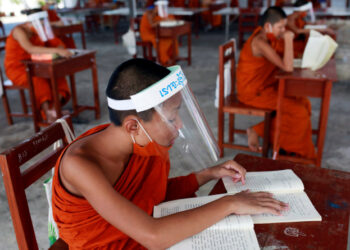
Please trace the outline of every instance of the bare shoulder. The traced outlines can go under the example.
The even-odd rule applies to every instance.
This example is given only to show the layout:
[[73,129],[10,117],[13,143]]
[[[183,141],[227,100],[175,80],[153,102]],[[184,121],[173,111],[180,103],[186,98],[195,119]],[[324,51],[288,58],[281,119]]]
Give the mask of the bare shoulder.
[[93,150],[89,144],[89,141],[82,138],[69,146],[61,160],[59,171],[61,181],[65,188],[72,193],[79,196],[83,195],[79,190],[80,182],[84,181],[88,182],[96,177],[104,178],[103,171],[100,165],[97,157]]
[[270,47],[270,46],[266,39],[259,35],[257,35],[257,36],[253,38],[251,45],[252,47],[252,51],[254,56],[261,56],[261,51],[265,49],[266,47]]

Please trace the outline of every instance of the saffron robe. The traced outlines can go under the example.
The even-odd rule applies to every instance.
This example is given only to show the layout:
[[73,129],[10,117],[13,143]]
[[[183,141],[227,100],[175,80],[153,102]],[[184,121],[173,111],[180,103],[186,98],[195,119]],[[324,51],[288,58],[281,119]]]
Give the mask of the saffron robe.
[[[237,69],[237,87],[238,99],[245,104],[261,108],[276,109],[277,105],[277,95],[278,82],[275,76],[278,67],[263,57],[257,57],[253,55],[251,45],[252,40],[261,29],[259,26],[247,41],[241,51]],[[280,147],[289,152],[297,153],[298,155],[312,159],[315,158],[315,149],[311,138],[312,134],[311,122],[310,118],[311,112],[311,105],[309,100],[304,97],[284,97],[282,104],[282,108],[280,134]],[[252,128],[262,137],[264,132],[264,124],[262,122]],[[270,137],[270,141],[273,142],[276,123],[273,117]],[[277,43],[270,44],[275,49],[282,46]]]
[[[163,65],[168,65],[171,61],[172,59],[177,57],[178,55],[178,41],[170,38],[163,38],[159,39],[159,48],[157,48],[156,39],[156,32],[155,28],[152,27],[148,19],[147,14],[146,12],[142,17],[141,19],[140,26],[140,35],[142,40],[151,42],[154,48],[158,49],[157,53],[159,53],[160,63]],[[162,18],[158,16],[156,16],[153,21],[156,22],[156,21],[160,21]],[[173,53],[174,51],[173,46],[175,46],[175,54]],[[170,19],[174,17],[170,16],[169,16]]]
[[[73,38],[66,35],[61,35],[63,36],[59,36],[59,38],[64,44],[66,48],[76,48],[76,46]],[[46,10],[48,14],[48,15],[49,22],[57,22],[61,20],[59,16],[58,16],[56,11],[54,10]]]
[[[70,194],[61,184],[59,177],[59,168],[62,157],[66,149],[65,149],[56,164],[55,173],[53,179],[52,194],[53,216],[58,226],[60,237],[68,244],[70,249],[119,249],[145,249],[145,248],[125,234],[114,227],[101,217],[93,208],[86,199]],[[128,164],[119,178],[114,185],[115,191],[119,193],[146,212],[151,216],[153,212],[153,207],[158,204],[166,200],[178,199],[189,197],[193,197],[198,188],[198,183],[194,173],[184,177],[179,177],[168,179],[170,164],[169,160],[162,160],[157,156],[143,157],[135,152],[131,156]],[[77,140],[100,131],[108,127],[108,123],[94,128],[81,135]]]
[[[5,57],[4,64],[7,77],[11,80],[14,85],[21,86],[28,86],[26,68],[22,61],[23,60],[29,60],[31,57],[29,53],[22,48],[18,41],[14,39],[12,32],[8,37],[6,42],[5,51]],[[37,77],[33,77],[32,80],[34,88],[34,94],[36,101],[37,107],[40,107],[42,103],[47,102],[52,103],[53,100],[50,82],[51,80]],[[41,41],[38,35],[35,32],[29,40],[32,44],[36,46],[49,47],[53,47],[64,46],[62,42],[57,38],[52,39],[45,43]],[[69,101],[70,93],[69,88],[65,77],[56,79],[59,94],[63,97],[65,101]]]
[[[206,24],[210,24],[213,27],[217,27],[221,26],[222,22],[222,16],[220,15],[214,15],[211,10],[206,10],[201,13],[201,17]],[[210,4],[203,3],[202,6],[204,8],[209,8],[209,6]]]

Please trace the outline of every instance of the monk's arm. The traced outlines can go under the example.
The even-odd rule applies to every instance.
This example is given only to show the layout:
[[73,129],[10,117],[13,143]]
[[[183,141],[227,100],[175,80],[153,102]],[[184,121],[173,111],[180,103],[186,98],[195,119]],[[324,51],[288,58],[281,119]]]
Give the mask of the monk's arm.
[[281,69],[285,71],[289,72],[293,71],[293,38],[294,34],[292,32],[288,31],[284,33],[289,34],[284,36],[285,44],[284,50],[284,54],[283,58],[281,58],[268,42],[262,39],[258,39],[255,41],[253,41],[253,54],[256,56],[260,56],[264,57],[271,62]]
[[196,176],[199,186],[203,185],[208,182],[215,179],[220,179],[227,176],[233,178],[234,182],[241,181],[244,185],[245,181],[246,169],[236,162],[232,160],[230,160],[221,164],[196,172]]
[[289,29],[293,32],[298,35],[301,34],[303,34],[308,35],[310,32],[310,30],[306,29],[298,28],[295,23],[295,18],[293,17],[288,17],[288,20],[287,25]]
[[151,12],[146,12],[147,18],[149,23],[152,28],[155,28],[159,23],[160,22],[154,21],[154,19]]
[[149,249],[165,249],[178,242],[197,233],[214,224],[228,215],[233,213],[240,214],[271,213],[276,214],[280,214],[282,210],[286,209],[286,204],[280,202],[273,199],[271,194],[262,192],[256,193],[244,192],[234,195],[229,195],[201,207],[157,219],[152,217],[114,190],[101,169],[95,164],[81,157],[70,157],[69,162],[61,172],[61,176],[81,193],[83,197],[87,199],[92,206],[106,221]]
[[33,54],[38,53],[38,54],[43,53],[57,53],[63,57],[67,57],[71,56],[71,52],[70,51],[63,48],[50,48],[41,46],[37,46],[31,43],[23,29],[17,26],[13,32],[13,35],[14,39],[18,41],[22,48],[28,52],[29,54]]

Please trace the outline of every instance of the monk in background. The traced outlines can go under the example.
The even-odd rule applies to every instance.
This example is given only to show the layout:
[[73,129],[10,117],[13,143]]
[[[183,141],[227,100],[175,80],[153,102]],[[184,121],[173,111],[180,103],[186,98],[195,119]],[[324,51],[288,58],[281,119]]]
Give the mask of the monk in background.
[[[262,17],[262,26],[258,27],[247,41],[241,51],[237,69],[237,85],[238,99],[245,104],[261,108],[272,109],[276,109],[277,105],[277,94],[278,82],[275,75],[278,70],[283,70],[289,72],[293,71],[293,42],[294,34],[290,31],[286,31],[287,17],[283,10],[279,7],[271,7],[267,9]],[[311,112],[311,105],[309,99],[302,97],[285,97],[282,104],[283,110],[281,116],[280,139],[280,147],[288,152],[312,159],[315,157],[315,149],[312,140],[312,131],[310,118]],[[260,123],[257,125],[248,129],[247,128],[248,144],[251,149],[255,151],[261,150],[259,143],[259,136],[262,137],[264,130],[264,124]],[[270,136],[270,141],[273,142],[275,131],[275,117],[272,121],[272,126]]]
[[[167,66],[165,65],[170,65],[173,63],[173,59],[178,56],[178,41],[167,38],[161,38],[158,43],[159,47],[157,49],[156,36],[156,28],[161,21],[168,20],[175,20],[174,16],[169,15],[167,18],[163,18],[158,15],[158,8],[153,5],[148,6],[146,11],[143,15],[141,19],[140,26],[140,35],[142,40],[151,42],[153,46],[159,54],[161,64]],[[173,46],[175,46],[175,55],[174,52]]]
[[[11,80],[14,85],[24,86],[28,85],[27,79],[26,68],[22,61],[25,60],[31,59],[31,54],[56,53],[63,57],[69,57],[72,55],[70,51],[65,48],[63,43],[57,38],[52,39],[45,42],[42,41],[33,26],[31,22],[26,22],[26,23],[16,26],[11,32],[7,39],[5,49],[5,59],[4,64],[7,77]],[[43,119],[50,123],[57,119],[57,114],[55,110],[52,106],[53,97],[49,80],[47,79],[37,77],[33,77],[32,80],[34,87],[34,94],[36,101],[37,107],[40,107]],[[70,92],[65,78],[57,78],[57,85],[61,103],[64,104],[70,99]]]
[[[201,13],[201,17],[204,22],[207,26],[206,27],[207,30],[217,27],[220,27],[222,23],[222,16],[220,15],[213,15],[212,11],[210,10],[206,10]],[[216,1],[214,0],[202,0],[201,3],[201,7],[204,8],[209,8],[210,4],[214,3]]]
[[[301,57],[306,46],[308,37],[310,32],[310,29],[304,29],[305,25],[310,24],[321,24],[324,22],[310,23],[306,23],[305,19],[308,13],[308,11],[295,11],[287,17],[287,29],[291,30],[295,35],[294,44],[295,57]],[[333,30],[329,28],[325,28],[325,29],[316,30],[324,34],[328,34],[329,35],[335,39],[335,33]],[[305,0],[298,0],[294,3],[294,7],[299,7],[309,3],[309,1]]]
[[[55,2],[51,1],[46,1],[44,5],[42,6],[42,10],[46,11],[48,13],[48,17],[49,21],[52,26],[60,26],[64,25],[63,21],[61,19],[54,8],[55,6]],[[64,44],[66,48],[76,48],[76,46],[73,38],[66,35],[63,35],[58,38],[64,43]]]

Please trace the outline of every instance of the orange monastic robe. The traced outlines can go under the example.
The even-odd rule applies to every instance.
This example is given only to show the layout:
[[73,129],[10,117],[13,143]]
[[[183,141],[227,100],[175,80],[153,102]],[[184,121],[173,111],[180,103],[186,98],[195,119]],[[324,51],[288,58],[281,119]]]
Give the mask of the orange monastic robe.
[[[28,85],[25,65],[22,62],[22,60],[27,60],[31,58],[30,54],[22,48],[18,41],[14,39],[12,33],[8,37],[6,42],[5,53],[5,59],[4,64],[7,77],[11,80],[14,85],[24,86]],[[47,101],[50,102],[53,100],[51,88],[49,80],[47,79],[37,77],[33,77],[32,80],[34,88],[34,93],[36,101],[36,104],[39,108],[42,103]],[[55,38],[45,43],[41,41],[38,35],[35,32],[29,41],[34,45],[39,46],[56,47],[60,45],[63,46],[62,42],[59,39]],[[57,78],[57,85],[59,94],[63,97],[65,101],[68,101],[70,94],[69,88],[67,82],[65,78]]]
[[[252,36],[246,42],[240,54],[237,70],[237,85],[238,99],[242,102],[246,104],[261,108],[276,109],[277,105],[277,91],[278,83],[274,75],[278,69],[275,65],[263,57],[255,57],[252,53],[251,44],[252,40],[261,29],[261,26],[254,31]],[[296,98],[290,97],[285,97],[282,104],[282,110],[280,133],[280,147],[289,152],[293,152],[308,158],[315,158],[315,149],[311,138],[312,134],[311,122],[310,118],[311,112],[311,104],[307,98],[300,97]],[[264,130],[264,124],[260,123],[253,128],[262,138]],[[273,143],[275,127],[275,118],[273,118],[270,136],[270,141]],[[275,50],[278,43],[272,43],[271,45]]]
[[[220,15],[213,15],[211,10],[206,10],[201,13],[201,16],[204,21],[206,24],[210,24],[212,27],[216,27],[221,26],[222,22],[222,16]],[[204,8],[209,8],[209,5],[211,4],[203,3],[202,6]]]
[[[71,194],[61,185],[59,178],[59,170],[60,162],[65,149],[56,164],[55,173],[53,179],[52,195],[53,213],[54,218],[58,225],[60,237],[68,244],[70,249],[111,249],[115,250],[120,249],[146,249],[138,243],[103,219],[84,198],[78,197]],[[128,164],[114,186],[115,191],[122,195],[150,215],[152,215],[154,206],[166,200],[193,197],[198,188],[198,183],[194,174],[191,174],[187,176],[168,179],[170,164],[168,157],[166,161],[157,156],[143,156],[139,152],[135,152],[131,156]],[[79,137],[79,139],[98,132],[106,128],[108,124],[95,127]]]
[[[293,43],[294,55],[294,56],[299,58],[302,57],[303,53],[307,43],[307,39],[306,35],[302,35],[296,36]],[[295,20],[295,24],[298,29],[303,29],[306,24],[305,20],[303,19],[303,15],[300,14]]]
[[[167,65],[171,60],[173,58],[177,57],[178,53],[178,41],[170,39],[171,38],[163,38],[159,40],[159,48],[157,48],[156,39],[156,33],[155,28],[151,27],[151,23],[150,25],[146,12],[142,17],[140,24],[140,31],[141,39],[144,41],[148,41],[152,42],[153,47],[157,49],[158,49],[160,59],[160,63],[163,65]],[[158,21],[162,19],[160,18],[162,17],[156,16],[154,20],[154,21]],[[175,46],[175,56],[173,53],[173,46]],[[173,18],[173,16],[169,16],[169,18]]]

